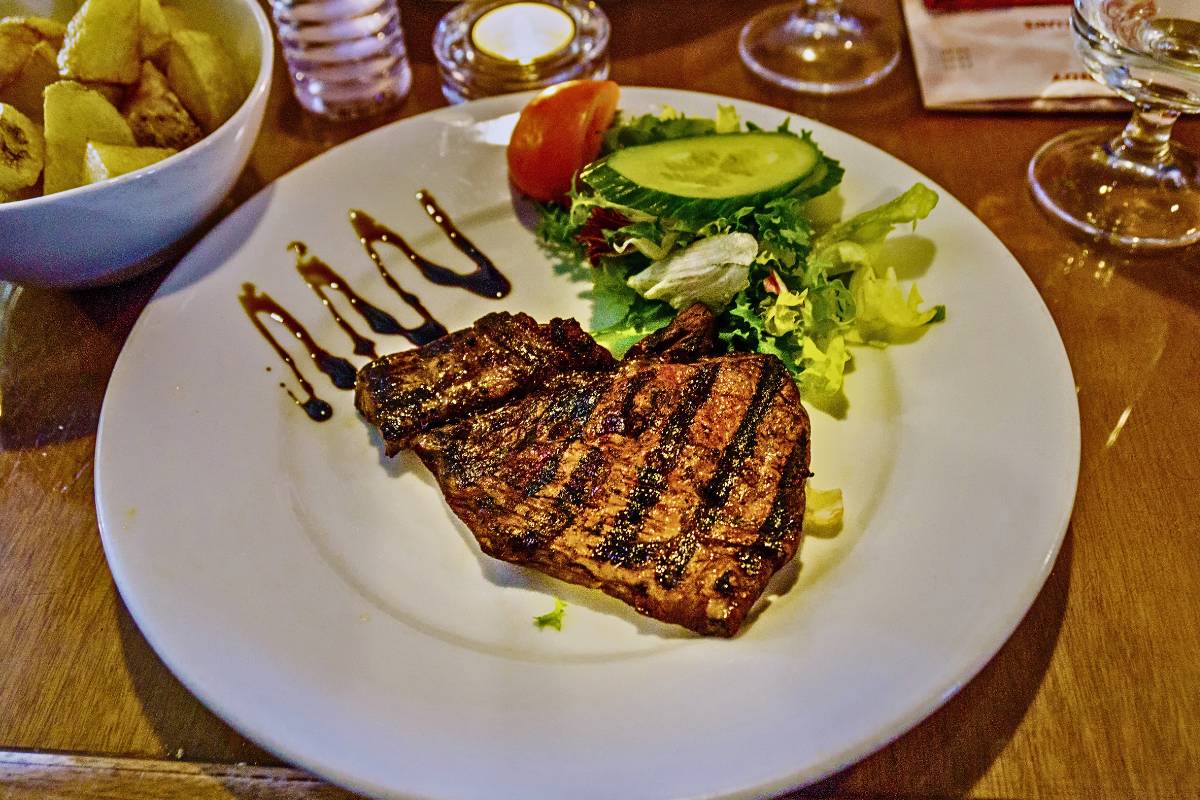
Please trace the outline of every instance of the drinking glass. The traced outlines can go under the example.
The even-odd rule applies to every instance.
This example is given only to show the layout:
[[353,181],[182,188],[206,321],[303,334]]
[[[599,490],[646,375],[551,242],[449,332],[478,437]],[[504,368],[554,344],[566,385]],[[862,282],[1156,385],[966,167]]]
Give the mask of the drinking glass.
[[739,53],[744,63],[763,79],[797,92],[821,94],[835,94],[864,88],[875,83],[891,72],[898,62],[900,51],[897,31],[882,19],[868,14],[851,14],[844,9],[841,0],[805,0],[767,9],[754,17],[743,27],[739,39]]
[[296,98],[306,110],[332,119],[347,119],[364,116],[395,106],[406,97],[411,87],[412,77],[396,0],[270,0],[273,16]]
[[1092,237],[1132,249],[1162,249],[1200,243],[1200,159],[1171,140],[1171,128],[1181,113],[1200,113],[1200,0],[1074,0],[1071,23],[1076,46],[1090,74],[1135,104],[1133,116],[1124,129],[1096,127],[1068,132],[1044,144],[1029,163],[1028,176],[1036,200],[1054,217]]

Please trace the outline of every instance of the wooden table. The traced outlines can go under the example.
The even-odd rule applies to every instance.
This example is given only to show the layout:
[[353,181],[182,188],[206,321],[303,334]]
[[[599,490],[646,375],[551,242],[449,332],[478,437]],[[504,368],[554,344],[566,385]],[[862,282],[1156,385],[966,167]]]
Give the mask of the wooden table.
[[[735,57],[736,31],[760,3],[615,0],[605,5],[613,21],[613,77],[621,83],[682,87],[763,101],[838,126],[900,157],[959,197],[1005,242],[1041,292],[1061,331],[1075,372],[1082,423],[1081,477],[1073,520],[1053,573],[1020,627],[981,674],[930,718],[878,754],[799,794],[805,796],[1180,798],[1200,796],[1200,340],[1200,252],[1150,259],[1106,253],[1064,235],[1037,212],[1025,185],[1025,165],[1042,141],[1088,121],[1079,117],[937,113],[922,109],[910,58],[875,89],[839,99],[800,98],[752,80]],[[97,420],[107,379],[124,338],[166,269],[117,287],[76,293],[22,289],[0,318],[0,797],[346,798],[347,794],[278,762],[206,711],[159,662],[124,609],[102,555],[93,502],[93,457]],[[329,147],[388,119],[337,128],[302,117],[278,69],[262,138],[228,209],[274,178]],[[407,116],[443,105],[429,41],[444,4],[409,2],[403,12],[416,75],[412,95],[396,116]],[[1181,123],[1178,138],[1200,148],[1200,124]]]

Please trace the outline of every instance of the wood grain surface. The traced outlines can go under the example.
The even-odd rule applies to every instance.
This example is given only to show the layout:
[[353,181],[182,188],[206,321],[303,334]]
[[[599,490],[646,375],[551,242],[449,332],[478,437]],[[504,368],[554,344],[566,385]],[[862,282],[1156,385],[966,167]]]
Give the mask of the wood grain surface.
[[20,752],[0,752],[0,797],[9,800],[193,800],[352,800],[356,796],[293,768],[252,766],[244,764],[217,764],[179,760],[157,760]]
[[[927,720],[875,755],[796,795],[808,797],[1200,798],[1200,385],[1200,254],[1194,250],[1152,259],[1107,252],[1063,234],[1036,210],[1025,184],[1025,167],[1032,152],[1051,135],[1098,120],[1081,116],[935,113],[922,109],[910,58],[876,88],[838,99],[799,98],[754,81],[736,59],[736,31],[763,2],[615,0],[604,4],[613,22],[612,76],[622,83],[688,88],[765,102],[838,126],[903,159],[957,196],[1003,240],[1038,287],[1062,333],[1078,384],[1083,450],[1076,508],[1064,547],[1044,589],[1011,639],[979,675]],[[0,752],[0,798],[341,798],[349,796],[288,768],[218,720],[184,689],[151,651],[122,606],[105,563],[96,526],[92,474],[96,426],[106,382],[125,336],[166,270],[115,287],[74,293],[8,288],[0,303]],[[386,121],[443,105],[429,43],[444,3],[402,2],[415,76],[413,93],[397,115],[338,127],[304,117],[292,99],[282,69],[276,75],[264,131],[227,210],[279,175],[338,143]],[[1200,125],[1190,119],[1179,125],[1179,139],[1200,148]]]

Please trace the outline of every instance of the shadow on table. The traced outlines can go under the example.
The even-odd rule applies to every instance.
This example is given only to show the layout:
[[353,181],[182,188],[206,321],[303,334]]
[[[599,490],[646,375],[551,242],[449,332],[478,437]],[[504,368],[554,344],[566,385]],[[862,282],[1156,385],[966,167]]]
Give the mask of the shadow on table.
[[139,311],[167,272],[161,268],[115,288],[71,293],[49,289],[21,288],[12,293],[5,312],[0,318],[0,451],[31,450],[94,435],[108,378],[121,346]]
[[986,667],[941,709],[880,752],[823,781],[787,796],[792,800],[838,796],[879,796],[882,787],[887,787],[887,796],[956,798],[967,795],[1005,749],[1038,692],[1054,652],[1067,605],[1073,546],[1073,531],[1069,529],[1048,581],[1015,632]]
[[[196,232],[189,236],[186,249],[181,255],[181,260],[186,256],[187,264],[184,270],[175,270],[171,280],[162,282],[161,293],[170,294],[184,290],[200,282],[235,259],[243,244],[249,240],[262,221],[273,201],[276,184],[272,183],[245,199],[240,198],[243,182],[248,192],[258,179],[240,182],[225,205]],[[227,268],[244,272],[248,266],[244,260],[240,265]],[[230,302],[235,303],[238,295],[234,289],[230,294]],[[284,252],[285,241],[280,242],[280,252]]]
[[171,674],[144,638],[119,596],[115,596],[117,624],[124,658],[130,677],[146,718],[162,744],[163,751],[148,756],[194,761],[275,766],[283,763],[235,731],[210,711]]
[[[252,170],[246,170],[223,206],[199,227],[168,250],[163,266],[115,285],[72,292],[1,284],[0,305],[0,452],[37,449],[95,435],[106,388],[120,350],[146,304],[182,257],[262,182]],[[222,264],[254,227],[269,203],[270,191],[256,198],[254,211],[242,215],[239,225],[229,227],[205,250],[212,257],[201,269],[194,269],[187,284],[198,280]]]
[[1176,253],[1161,255],[1136,261],[1121,254],[1110,255],[1115,261],[1115,269],[1130,280],[1152,291],[1171,302],[1184,304],[1194,311],[1200,312],[1200,246],[1194,246]]

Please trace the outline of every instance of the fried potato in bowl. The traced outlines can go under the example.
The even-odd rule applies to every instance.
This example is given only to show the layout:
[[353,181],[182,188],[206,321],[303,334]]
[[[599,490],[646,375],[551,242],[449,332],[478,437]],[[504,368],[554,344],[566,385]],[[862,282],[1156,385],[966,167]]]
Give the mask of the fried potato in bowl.
[[121,0],[0,0],[0,175],[0,279],[31,285],[72,288],[112,283],[155,266],[169,248],[206,219],[226,196],[244,167],[261,126],[272,69],[273,50],[271,25],[255,0]]

